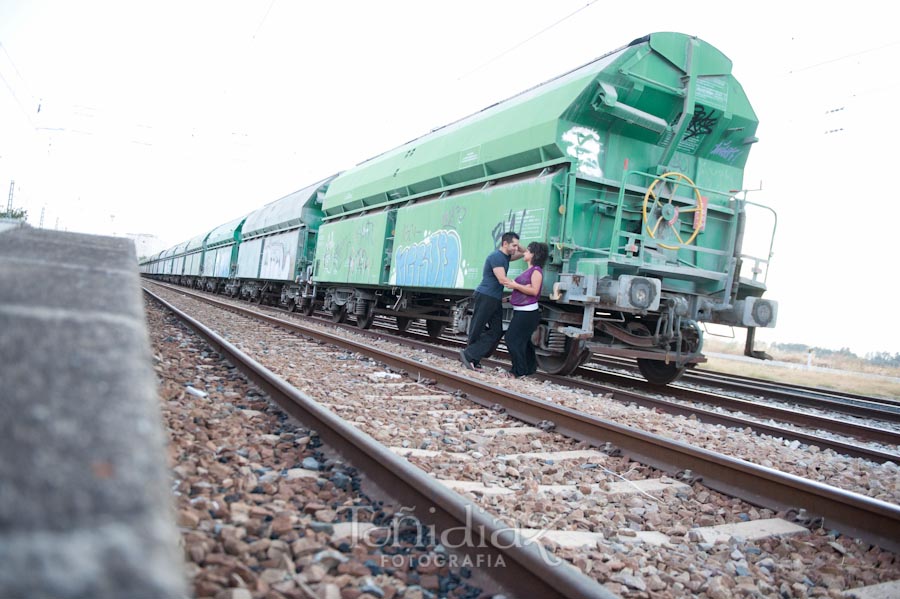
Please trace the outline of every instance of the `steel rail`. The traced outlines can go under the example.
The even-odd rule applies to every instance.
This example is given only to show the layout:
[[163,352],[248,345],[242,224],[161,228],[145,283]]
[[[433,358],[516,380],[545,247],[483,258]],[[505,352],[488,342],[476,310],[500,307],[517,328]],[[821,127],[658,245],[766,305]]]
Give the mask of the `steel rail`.
[[[538,373],[532,377],[569,387],[610,394],[613,400],[624,403],[631,403],[677,415],[695,416],[703,422],[731,427],[749,428],[755,432],[797,441],[853,457],[858,457],[880,463],[900,461],[900,454],[824,437],[819,435],[771,425],[698,407],[684,405],[664,399],[603,384],[593,377],[588,380]],[[668,387],[663,392],[683,401],[707,403],[764,418],[770,418],[808,428],[825,430],[835,433],[890,445],[900,445],[900,433],[890,430],[819,415],[805,413],[694,389]],[[458,350],[448,350],[423,341],[413,340],[404,335],[397,340],[455,359]],[[500,362],[491,359],[481,361],[488,366],[502,366]],[[661,390],[657,387],[652,387],[658,396]],[[348,329],[363,333],[349,325]]]
[[[539,373],[533,376],[538,380],[546,380],[565,386],[584,389],[596,393],[609,393],[614,400],[625,403],[632,403],[678,415],[695,416],[703,422],[731,427],[750,428],[756,432],[797,441],[850,456],[871,460],[879,463],[900,461],[900,454],[824,437],[818,435],[766,424],[697,407],[687,406],[648,394],[626,390],[599,382],[595,371],[591,371],[592,377],[585,377],[586,371],[578,373],[589,381],[582,381],[569,377]],[[816,429],[889,445],[900,445],[900,433],[892,430],[848,421],[821,415],[806,413],[696,389],[668,386],[664,390],[640,380],[642,386],[657,395],[662,394],[693,403],[705,403],[741,412],[762,418],[769,418],[807,428]],[[431,343],[409,339],[411,333],[407,331],[396,339],[451,358],[456,358],[457,350],[446,350]],[[363,335],[372,333],[354,328],[350,325],[339,325]],[[500,362],[493,360],[482,360],[488,366],[503,366]]]
[[[857,394],[776,382],[724,373],[699,370],[687,370],[678,382],[671,384],[667,387],[695,391],[684,383],[714,387],[727,391],[743,393],[751,395],[765,396],[785,402],[834,411],[864,418],[879,419],[891,422],[900,422],[900,402],[891,399],[865,396]],[[604,375],[628,379],[629,384],[648,385],[636,372],[637,368],[633,362],[596,356],[592,360],[594,364],[627,369],[636,374],[627,375],[610,371],[601,371]]]
[[316,431],[322,440],[363,473],[385,494],[397,500],[404,506],[429,506],[415,511],[417,519],[438,531],[466,531],[473,543],[452,544],[453,549],[467,555],[473,564],[503,564],[481,571],[502,590],[520,597],[616,598],[614,594],[572,566],[560,567],[547,560],[542,547],[535,543],[524,543],[518,540],[514,530],[487,514],[478,506],[430,477],[424,472],[343,420],[257,362],[210,329],[144,287],[144,292],[190,326],[222,356],[233,364],[289,413],[306,426]]
[[[618,401],[635,402],[646,407],[654,407],[673,414],[695,415],[704,421],[727,426],[750,427],[754,430],[778,437],[784,437],[830,449],[852,456],[880,462],[897,461],[900,455],[889,452],[860,447],[855,444],[826,439],[820,436],[754,422],[700,408],[688,408],[647,394],[668,395],[680,400],[695,403],[704,403],[746,413],[761,418],[769,418],[807,428],[826,430],[830,432],[888,445],[900,445],[900,433],[893,430],[822,415],[806,413],[741,398],[675,384],[671,384],[663,388],[648,383],[640,378],[626,377],[629,385],[637,385],[643,393],[630,391],[604,384],[600,381],[610,376],[619,378],[625,375],[594,369],[586,365],[578,369],[577,374],[591,381],[587,386],[574,378],[540,373],[535,377],[565,385],[588,389],[594,392],[610,393]],[[858,406],[859,410],[853,409],[859,416],[894,420],[894,412],[875,408],[870,412],[866,406]],[[832,404],[818,408],[831,411]],[[361,329],[353,329],[351,325],[341,325],[362,333]],[[407,339],[411,333],[407,330],[402,338]],[[488,360],[487,364],[494,365],[494,361]],[[756,395],[766,391],[758,389]],[[444,354],[452,357],[452,352]]]
[[[663,394],[685,401],[704,403],[742,412],[763,418],[768,418],[809,428],[826,430],[839,434],[891,445],[900,445],[900,433],[892,430],[821,415],[812,414],[697,389],[670,385],[663,389],[648,384],[643,381],[636,381],[641,391]],[[816,436],[755,423],[748,424],[775,436],[789,435],[804,442],[814,441],[817,446],[827,442],[834,449],[854,456],[881,461],[896,461],[900,456],[890,453],[864,449],[857,446]],[[590,377],[594,387],[610,393],[617,399],[619,395],[624,399],[658,407],[667,411],[678,410],[677,405],[636,392],[628,391],[596,382],[598,377]],[[747,422],[739,419],[717,414],[708,410],[689,408],[710,419],[721,417],[724,421]],[[819,409],[830,409],[820,405]]]
[[[870,396],[855,393],[787,383],[781,383],[748,377],[700,371],[695,371],[683,381],[692,383],[718,387],[728,390],[755,389],[759,392],[769,393],[783,397],[785,401],[820,401],[829,405],[838,405],[843,409],[859,408],[861,413],[868,411],[879,414],[881,418],[900,422],[900,401],[891,398]],[[703,372],[702,376],[697,376],[698,372]]]
[[837,530],[894,552],[900,552],[900,506],[735,458],[619,424],[557,404],[493,386],[465,376],[400,356],[345,338],[206,297],[194,296],[203,301],[342,348],[371,357],[389,366],[406,371],[409,375],[432,379],[445,389],[464,392],[467,398],[486,407],[500,406],[511,416],[532,424],[551,422],[558,433],[602,447],[608,443],[618,448],[631,459],[673,474],[689,470],[708,487],[756,505],[778,511],[803,509],[814,519],[827,523],[828,528]]
[[[832,450],[843,455],[865,459],[880,463],[900,461],[900,454],[791,429],[759,422],[694,406],[687,406],[659,397],[660,389],[642,381],[634,381],[650,389],[651,394],[632,391],[600,382],[606,373],[590,370],[582,371],[582,379],[539,373],[533,376],[538,380],[545,380],[568,387],[609,394],[613,400],[624,403],[631,403],[677,415],[695,416],[703,422],[731,427],[748,428],[756,432]],[[890,445],[900,445],[900,434],[894,431],[814,414],[804,413],[705,391],[669,386],[665,390],[667,395],[693,403],[701,402],[733,410],[738,410],[760,418],[769,418],[816,430],[822,430]],[[401,343],[455,359],[458,351],[446,349],[432,342],[422,341],[412,338],[423,335],[407,331],[402,333],[392,333],[390,337]],[[357,334],[381,338],[385,336],[347,324],[328,323]],[[204,299],[210,296],[166,285],[162,285],[170,289]],[[500,362],[493,360],[483,360],[487,366],[503,366]]]

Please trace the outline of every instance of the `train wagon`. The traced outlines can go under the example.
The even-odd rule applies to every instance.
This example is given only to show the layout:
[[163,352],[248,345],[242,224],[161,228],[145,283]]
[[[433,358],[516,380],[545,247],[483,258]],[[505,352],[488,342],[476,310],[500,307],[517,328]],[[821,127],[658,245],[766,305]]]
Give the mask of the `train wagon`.
[[203,257],[203,245],[208,233],[198,235],[188,241],[184,247],[183,254],[183,269],[179,280],[179,284],[190,287],[195,287],[199,286],[201,277]]
[[172,281],[176,269],[174,257],[184,245],[184,242],[168,249],[163,256],[163,267],[162,274],[166,276],[162,277],[166,280]]
[[156,266],[158,262],[161,252],[157,253],[145,258],[144,260],[139,263],[139,272],[145,275],[152,275],[156,273]]
[[233,296],[239,294],[239,284],[233,279],[237,270],[238,251],[241,239],[241,230],[247,216],[242,216],[219,226],[209,232],[204,243],[203,258],[203,274],[201,282],[201,286],[209,292],[226,292]]
[[[569,374],[594,352],[635,358],[648,381],[664,384],[677,379],[686,367],[702,361],[703,322],[747,327],[750,350],[754,328],[775,326],[778,303],[762,298],[770,255],[753,258],[741,253],[748,202],[743,186],[743,171],[752,145],[756,142],[757,118],[725,55],[701,39],[678,33],[652,33],[581,67],[371,159],[337,176],[329,185],[322,205],[324,220],[317,235],[313,278],[324,307],[337,322],[353,314],[361,327],[369,326],[377,313],[394,315],[401,330],[413,319],[423,319],[434,336],[446,328],[464,334],[471,310],[471,293],[481,279],[483,262],[505,231],[517,231],[523,244],[540,240],[551,247],[541,298],[542,322],[534,337],[540,367],[550,373]],[[510,277],[522,269],[513,262]]]
[[171,275],[169,278],[170,282],[176,283],[180,283],[184,272],[186,249],[191,240],[187,240],[177,245],[171,255]]
[[332,176],[277,200],[249,214],[242,225],[236,275],[241,297],[263,303],[279,303],[286,306],[292,311],[297,308],[308,314],[312,312],[314,295],[311,284],[312,261],[317,231],[322,220],[321,203]]

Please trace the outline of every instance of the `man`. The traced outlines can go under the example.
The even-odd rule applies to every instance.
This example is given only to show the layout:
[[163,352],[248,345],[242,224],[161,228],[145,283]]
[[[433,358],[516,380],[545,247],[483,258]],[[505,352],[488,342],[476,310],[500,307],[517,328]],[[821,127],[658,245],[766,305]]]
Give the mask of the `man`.
[[466,367],[473,370],[481,368],[480,360],[490,354],[503,336],[502,321],[502,301],[504,285],[509,281],[507,274],[510,262],[521,258],[524,254],[519,247],[519,234],[510,231],[501,235],[501,246],[486,258],[483,269],[483,279],[474,292],[474,309],[469,328],[468,347],[460,351],[460,359]]

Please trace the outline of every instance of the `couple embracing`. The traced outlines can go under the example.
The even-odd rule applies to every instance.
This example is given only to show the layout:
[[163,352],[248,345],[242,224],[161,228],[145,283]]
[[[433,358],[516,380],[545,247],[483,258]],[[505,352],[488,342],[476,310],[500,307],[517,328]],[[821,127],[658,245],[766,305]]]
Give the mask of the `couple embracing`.
[[[512,368],[508,376],[519,378],[533,374],[537,371],[535,349],[530,338],[542,319],[538,301],[541,291],[543,279],[542,268],[548,256],[548,245],[533,241],[523,251],[520,247],[518,234],[512,231],[502,234],[500,247],[489,255],[485,261],[482,280],[474,292],[474,308],[469,331],[467,348],[460,351],[460,359],[468,369],[481,369],[480,360],[491,353],[503,335],[502,322],[502,301],[504,287],[514,290],[509,299],[514,311],[505,339],[512,362]],[[507,277],[509,262],[524,258],[528,268],[513,281]]]

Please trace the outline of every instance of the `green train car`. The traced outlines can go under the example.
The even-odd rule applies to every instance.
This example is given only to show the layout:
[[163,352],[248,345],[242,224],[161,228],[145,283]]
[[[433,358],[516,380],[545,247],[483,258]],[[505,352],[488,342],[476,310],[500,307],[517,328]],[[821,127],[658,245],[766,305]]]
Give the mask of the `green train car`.
[[[464,334],[468,323],[472,291],[480,281],[484,260],[507,230],[519,233],[523,245],[536,240],[551,245],[541,300],[542,323],[534,337],[542,370],[568,375],[593,353],[636,358],[646,379],[663,385],[678,378],[685,368],[702,361],[703,322],[748,327],[748,352],[756,327],[773,327],[777,320],[777,302],[762,298],[770,255],[753,258],[741,252],[748,202],[742,175],[756,132],[758,120],[725,54],[700,39],[679,33],[654,33],[545,83],[367,161],[337,176],[329,185],[321,206],[324,218],[317,231],[312,281],[302,302],[317,298],[337,322],[352,314],[362,328],[371,325],[375,313],[394,315],[401,330],[413,319],[424,319],[432,336],[446,329]],[[523,267],[513,262],[511,276]]]

